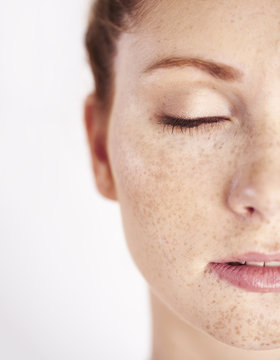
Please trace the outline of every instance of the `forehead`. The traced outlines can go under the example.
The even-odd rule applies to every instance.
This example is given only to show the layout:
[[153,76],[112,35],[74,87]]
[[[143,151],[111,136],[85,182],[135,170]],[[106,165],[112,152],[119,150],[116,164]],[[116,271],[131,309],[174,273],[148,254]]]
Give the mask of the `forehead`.
[[118,51],[115,61],[115,68],[117,77],[132,82],[139,79],[146,68],[154,62],[163,58],[171,56],[191,56],[212,59],[244,70],[248,72],[256,68],[268,69],[274,67],[278,62],[280,51],[280,25],[279,21],[280,9],[280,1],[273,0],[161,0],[156,2],[154,6],[149,6],[149,10],[133,32],[122,34],[118,44]]

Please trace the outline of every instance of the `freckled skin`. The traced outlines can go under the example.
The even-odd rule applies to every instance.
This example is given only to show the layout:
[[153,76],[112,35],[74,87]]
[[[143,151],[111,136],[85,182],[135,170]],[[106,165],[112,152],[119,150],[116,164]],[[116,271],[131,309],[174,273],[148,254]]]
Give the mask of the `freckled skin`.
[[[133,33],[123,34],[118,44],[118,51],[115,61],[115,97],[108,130],[108,153],[120,205],[127,244],[135,264],[146,280],[150,290],[153,313],[153,360],[212,359],[280,359],[280,293],[255,293],[236,288],[219,279],[206,268],[208,263],[222,257],[254,251],[269,253],[280,251],[280,103],[279,99],[280,89],[280,2],[269,0],[213,0],[209,1],[161,0],[154,10],[149,12]],[[241,69],[246,74],[242,83],[224,83],[192,68],[159,71],[150,77],[142,78],[141,73],[148,64],[164,56],[187,56],[191,54],[226,63]],[[155,122],[155,113],[163,109],[172,114],[191,115],[199,111],[205,116],[220,108],[220,116],[232,107],[231,122],[201,131],[183,132],[179,129],[172,131]],[[192,90],[196,81],[211,83],[212,88],[203,88],[196,93]],[[254,191],[252,198],[245,195],[248,188]],[[246,212],[246,207],[252,207],[253,213]],[[203,99],[198,94],[204,89]]]

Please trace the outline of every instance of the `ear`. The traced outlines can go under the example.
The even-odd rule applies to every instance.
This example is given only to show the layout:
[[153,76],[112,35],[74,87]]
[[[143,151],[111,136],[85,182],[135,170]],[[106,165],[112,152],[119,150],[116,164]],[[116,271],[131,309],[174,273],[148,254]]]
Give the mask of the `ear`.
[[93,169],[95,177],[95,182],[98,190],[103,196],[111,200],[117,200],[115,185],[111,170],[107,148],[107,130],[108,120],[105,114],[99,107],[94,92],[86,98],[84,105],[84,123],[86,130],[88,142],[90,149]]

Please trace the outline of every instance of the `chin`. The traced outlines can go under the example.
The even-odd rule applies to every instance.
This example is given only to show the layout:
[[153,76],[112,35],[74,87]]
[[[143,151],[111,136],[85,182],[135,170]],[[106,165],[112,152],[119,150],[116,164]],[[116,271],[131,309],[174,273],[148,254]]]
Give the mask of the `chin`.
[[263,337],[257,335],[251,336],[243,334],[237,335],[233,337],[229,335],[222,334],[215,332],[217,333],[208,333],[211,337],[224,344],[241,350],[258,351],[263,351],[279,349],[280,347],[280,338],[270,338],[268,333],[267,336]]

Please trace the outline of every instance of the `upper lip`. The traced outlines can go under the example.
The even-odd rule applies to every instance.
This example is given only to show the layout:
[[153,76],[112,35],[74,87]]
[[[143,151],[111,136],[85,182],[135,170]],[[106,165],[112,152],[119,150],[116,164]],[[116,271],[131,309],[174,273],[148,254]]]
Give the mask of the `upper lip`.
[[270,254],[270,255],[257,252],[248,252],[248,253],[237,255],[230,256],[226,258],[219,259],[213,262],[219,263],[236,262],[241,262],[245,261],[248,262],[252,261],[257,262],[259,262],[280,261],[280,253]]

